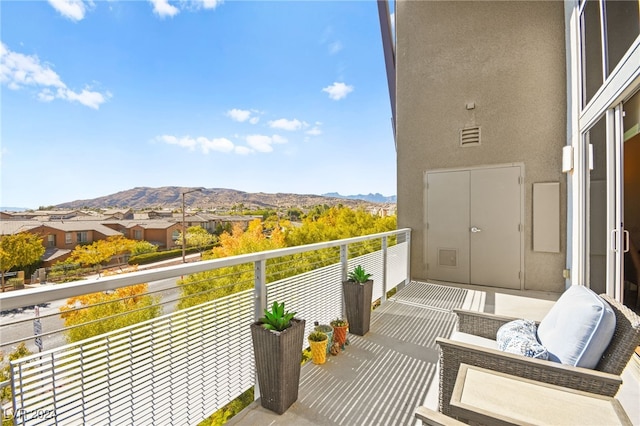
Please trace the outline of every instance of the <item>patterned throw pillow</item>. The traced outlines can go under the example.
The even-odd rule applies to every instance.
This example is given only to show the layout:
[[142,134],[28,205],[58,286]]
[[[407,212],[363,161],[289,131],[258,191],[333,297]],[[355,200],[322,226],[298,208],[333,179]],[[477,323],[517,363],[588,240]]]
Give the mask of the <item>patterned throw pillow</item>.
[[521,319],[523,320],[515,320],[505,324],[498,329],[496,340],[500,349],[505,352],[521,355],[528,357],[547,360],[549,356],[547,349],[539,342],[536,336],[536,325],[533,321]]

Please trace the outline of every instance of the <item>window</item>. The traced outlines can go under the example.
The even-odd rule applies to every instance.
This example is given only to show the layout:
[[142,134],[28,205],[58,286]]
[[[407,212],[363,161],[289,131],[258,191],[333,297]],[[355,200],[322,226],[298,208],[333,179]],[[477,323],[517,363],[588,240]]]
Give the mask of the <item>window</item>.
[[134,230],[134,239],[137,240],[142,240],[142,230]]
[[68,244],[72,244],[72,233],[66,233],[65,236],[65,244],[70,245]]
[[78,244],[79,243],[84,243],[88,242],[88,233],[85,231],[80,231],[82,232],[77,232],[76,236]]
[[55,247],[56,245],[56,236],[52,234],[48,235],[47,236],[47,247]]
[[602,52],[600,17],[600,9],[598,0],[588,0],[582,13],[581,22],[582,44],[582,66],[583,88],[583,107],[586,106],[603,83]]
[[640,6],[638,1],[600,0],[586,0],[581,3],[580,28],[581,37],[582,71],[582,107],[586,106],[629,50],[640,33]]
[[640,33],[640,14],[638,1],[611,1],[609,0],[605,2],[606,23],[608,58],[608,72],[611,73],[631,46]]

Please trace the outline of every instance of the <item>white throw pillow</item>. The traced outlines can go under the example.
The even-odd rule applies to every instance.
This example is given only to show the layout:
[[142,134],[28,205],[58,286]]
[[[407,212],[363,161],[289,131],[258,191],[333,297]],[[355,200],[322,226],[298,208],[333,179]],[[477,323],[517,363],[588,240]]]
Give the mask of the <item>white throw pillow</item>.
[[567,290],[558,300],[539,325],[537,331],[538,339],[547,349],[549,353],[549,360],[578,367],[595,368],[613,336],[616,323],[615,314],[609,305],[595,293],[586,287],[575,285]]
[[536,333],[536,324],[532,321],[523,319],[519,319],[507,323],[500,327],[497,333],[496,341],[500,350],[506,352],[544,360],[548,360],[548,350],[537,340]]

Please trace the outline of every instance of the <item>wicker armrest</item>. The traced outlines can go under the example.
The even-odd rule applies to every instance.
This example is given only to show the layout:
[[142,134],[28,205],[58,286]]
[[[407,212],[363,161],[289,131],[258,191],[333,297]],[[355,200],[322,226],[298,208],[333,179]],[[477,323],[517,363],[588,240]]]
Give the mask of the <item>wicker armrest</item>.
[[414,414],[417,419],[421,420],[423,426],[466,426],[466,424],[459,421],[451,417],[446,416],[439,412],[434,411],[423,406],[418,406]]
[[465,310],[455,309],[452,311],[458,315],[458,331],[495,340],[498,329],[505,324],[518,318],[503,316],[487,313]]
[[570,366],[548,361],[535,359],[447,339],[437,338],[436,342],[440,347],[439,410],[446,415],[450,415],[450,401],[460,364],[463,363],[533,380],[606,396],[614,397],[623,381],[619,376],[594,370]]

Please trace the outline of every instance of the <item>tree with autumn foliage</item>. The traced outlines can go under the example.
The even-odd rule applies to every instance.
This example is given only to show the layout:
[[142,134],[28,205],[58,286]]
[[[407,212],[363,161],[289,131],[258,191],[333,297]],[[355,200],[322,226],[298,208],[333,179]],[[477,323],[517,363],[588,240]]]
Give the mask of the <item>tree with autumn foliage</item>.
[[64,321],[66,330],[66,336],[69,343],[74,342],[105,333],[154,318],[161,314],[161,308],[158,304],[160,298],[147,294],[148,284],[144,283],[117,289],[112,292],[100,292],[69,298],[64,306],[60,307],[61,317]]
[[126,238],[121,235],[109,236],[106,240],[97,240],[90,244],[86,245],[77,245],[67,260],[70,263],[78,263],[84,266],[96,268],[97,272],[100,273],[102,266],[108,264],[112,259],[116,260],[118,264],[124,263],[123,256],[133,250],[136,246],[137,242]]
[[[2,366],[0,369],[0,382],[9,382],[11,378],[11,367],[9,362],[31,355],[31,353],[24,342],[20,342],[14,351],[8,354],[8,362],[5,362],[5,357],[4,353],[0,352],[0,363]],[[12,386],[5,386],[0,391],[0,417],[2,420],[2,426],[9,426],[14,424],[13,421],[12,416],[5,415],[5,408],[8,404],[6,403],[12,400]]]
[[6,273],[15,267],[22,267],[27,266],[39,261],[45,250],[42,237],[29,233],[24,232],[12,235],[4,235],[0,236],[0,286],[4,292],[4,278]]
[[[183,309],[250,288],[254,285],[253,270],[253,264],[243,264],[235,266],[222,268],[215,270],[192,274],[177,282],[181,289],[181,298],[177,309]],[[245,232],[240,225],[234,226],[232,233],[225,232],[220,236],[219,245],[203,255],[204,258],[210,259],[219,258],[276,249],[285,247],[284,235],[280,228],[276,227],[267,233],[261,221],[257,219],[251,222]]]
[[342,206],[326,207],[328,206],[318,206],[309,212],[302,222],[302,226],[290,229],[286,237],[287,246],[295,246],[333,240],[343,239],[366,235],[395,230],[397,227],[395,215],[383,217],[371,214],[363,209],[354,209]]

